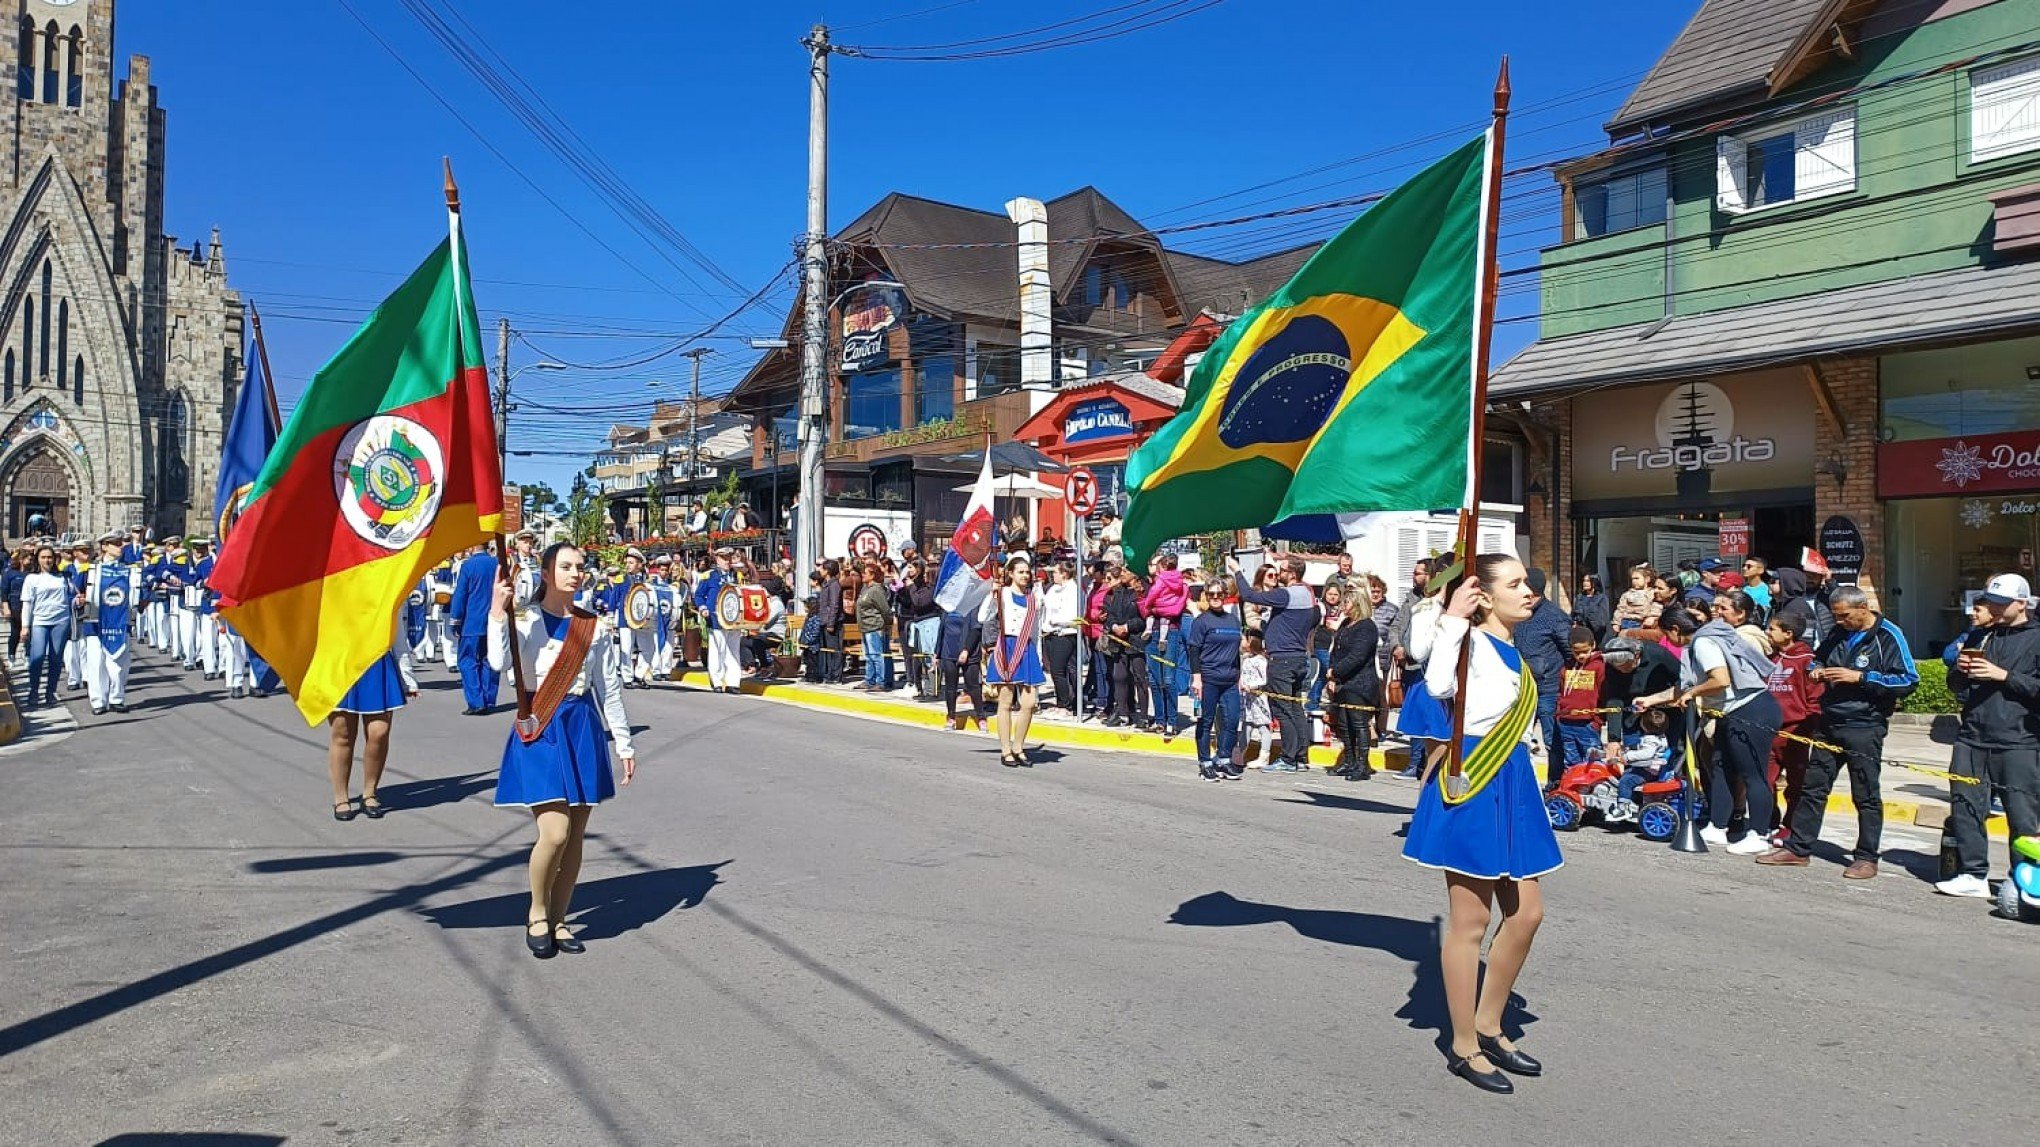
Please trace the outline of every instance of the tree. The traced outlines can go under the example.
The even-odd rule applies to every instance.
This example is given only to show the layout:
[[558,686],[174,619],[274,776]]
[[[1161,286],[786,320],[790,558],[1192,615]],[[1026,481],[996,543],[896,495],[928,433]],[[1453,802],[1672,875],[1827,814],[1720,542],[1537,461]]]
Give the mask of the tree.
[[525,513],[528,517],[560,504],[559,495],[549,485],[541,483],[526,483],[519,486]]
[[565,508],[566,525],[573,543],[584,547],[602,544],[606,539],[608,531],[607,494],[591,484],[585,474],[576,474],[571,485]]

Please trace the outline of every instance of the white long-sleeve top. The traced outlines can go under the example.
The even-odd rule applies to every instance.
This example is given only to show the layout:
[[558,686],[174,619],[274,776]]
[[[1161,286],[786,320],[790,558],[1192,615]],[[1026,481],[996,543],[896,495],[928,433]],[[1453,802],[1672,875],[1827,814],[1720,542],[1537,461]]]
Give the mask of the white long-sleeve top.
[[1436,638],[1438,622],[1443,613],[1437,595],[1423,599],[1413,607],[1406,629],[1406,651],[1409,659],[1421,665],[1427,663]]
[[1076,635],[1081,611],[1081,605],[1075,581],[1049,585],[1042,593],[1041,628],[1044,635]]
[[[612,736],[618,756],[634,757],[630,731],[631,727],[622,699],[622,669],[615,642],[597,633],[569,690],[570,697],[592,692]],[[519,611],[517,618],[520,659],[525,668],[527,684],[536,694],[563,646],[563,640],[548,636],[542,611],[534,608]],[[509,627],[505,618],[490,616],[488,654],[491,666],[501,673],[510,669]]]
[[[1467,704],[1464,730],[1467,735],[1480,735],[1491,731],[1515,701],[1522,682],[1517,672],[1509,668],[1488,636],[1474,639],[1469,663]],[[1425,669],[1425,680],[1430,694],[1442,703],[1455,696],[1457,689],[1457,669],[1460,647],[1467,641],[1471,623],[1466,619],[1445,614],[1439,618],[1435,637]],[[1537,727],[1532,721],[1524,739]]]

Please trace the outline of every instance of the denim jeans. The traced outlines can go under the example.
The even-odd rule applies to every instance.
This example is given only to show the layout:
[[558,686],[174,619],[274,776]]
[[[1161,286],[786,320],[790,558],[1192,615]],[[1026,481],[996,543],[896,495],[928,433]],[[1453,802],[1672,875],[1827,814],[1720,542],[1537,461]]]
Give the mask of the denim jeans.
[[28,699],[32,704],[40,698],[47,705],[58,704],[58,684],[63,671],[65,649],[69,638],[69,619],[53,624],[31,626],[29,636]]
[[1562,753],[1563,767],[1567,768],[1586,762],[1593,750],[1602,744],[1601,732],[1589,721],[1567,719],[1559,722],[1559,747]]
[[1307,696],[1309,710],[1317,710],[1321,708],[1324,685],[1329,676],[1330,664],[1330,649],[1315,650],[1312,655],[1315,665],[1315,669]]
[[1112,707],[1113,695],[1111,670],[1101,640],[1094,639],[1090,647],[1090,688],[1091,706],[1094,712],[1101,714],[1107,713]]
[[1228,766],[1232,763],[1240,729],[1241,697],[1237,680],[1221,683],[1204,680],[1202,687],[1201,706],[1196,727],[1195,747],[1199,759],[1215,761]]
[[1147,661],[1152,720],[1166,731],[1174,731],[1180,719],[1178,669],[1185,665],[1186,655],[1179,623],[1167,621],[1167,638],[1151,637],[1147,646],[1150,657]]
[[933,671],[935,653],[940,633],[941,615],[938,615],[910,623],[909,630],[909,655],[919,668],[909,673],[909,680],[921,684],[921,692],[932,695],[935,691],[932,686],[937,675]]
[[1564,753],[1559,738],[1559,723],[1557,715],[1558,689],[1555,684],[1548,689],[1540,683],[1536,717],[1537,725],[1547,753],[1547,783],[1556,784],[1563,772]]
[[1623,801],[1632,801],[1638,788],[1642,785],[1664,778],[1655,776],[1641,768],[1629,768],[1624,771],[1618,782],[1618,797]]
[[882,631],[866,631],[862,636],[862,643],[864,659],[864,682],[868,685],[881,687],[889,691],[893,688],[893,676],[890,655],[890,643],[887,635]]
[[1307,755],[1311,728],[1301,703],[1287,698],[1302,695],[1307,686],[1310,660],[1307,654],[1278,656],[1270,659],[1268,685],[1270,709],[1275,722],[1280,725],[1281,759],[1296,765],[1307,765]]

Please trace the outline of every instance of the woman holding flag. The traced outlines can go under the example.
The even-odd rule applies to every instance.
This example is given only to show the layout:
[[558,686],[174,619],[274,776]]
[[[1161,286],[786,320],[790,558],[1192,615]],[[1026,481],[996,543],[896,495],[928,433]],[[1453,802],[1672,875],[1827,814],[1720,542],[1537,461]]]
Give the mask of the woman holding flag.
[[[611,739],[622,762],[622,784],[629,785],[636,769],[629,722],[621,697],[623,672],[616,643],[596,636],[596,617],[572,604],[586,577],[583,552],[569,542],[549,546],[540,558],[541,596],[516,614],[516,655],[540,680],[527,717],[520,716],[505,746],[494,804],[530,811],[538,832],[529,863],[531,902],[527,918],[526,946],[536,958],[584,951],[583,943],[568,930],[565,921],[581,865],[586,826],[595,805],[615,796],[608,746]],[[489,619],[488,658],[499,673],[511,668],[511,584],[499,578]]]
[[1008,767],[1032,767],[1024,747],[1035,709],[1037,689],[1045,680],[1038,644],[1042,598],[1033,588],[1031,559],[1018,553],[1005,564],[1004,583],[988,596],[979,616],[988,649],[984,672],[986,687],[996,694],[996,720],[1003,764]]
[[[1511,640],[1516,625],[1529,617],[1534,601],[1523,565],[1511,556],[1488,554],[1476,558],[1473,574],[1451,591],[1424,676],[1431,696],[1452,700],[1464,710],[1463,768],[1456,778],[1443,771],[1423,785],[1404,849],[1406,859],[1445,872],[1450,909],[1439,960],[1451,1019],[1450,1070],[1486,1092],[1511,1093],[1514,1087],[1503,1071],[1526,1076],[1541,1075],[1541,1064],[1516,1048],[1502,1031],[1504,1011],[1544,913],[1539,878],[1563,864],[1524,740],[1536,713],[1536,686]],[[1503,920],[1491,944],[1485,982],[1480,976],[1480,949],[1497,905]],[[1468,643],[1464,696],[1459,695],[1461,650]]]

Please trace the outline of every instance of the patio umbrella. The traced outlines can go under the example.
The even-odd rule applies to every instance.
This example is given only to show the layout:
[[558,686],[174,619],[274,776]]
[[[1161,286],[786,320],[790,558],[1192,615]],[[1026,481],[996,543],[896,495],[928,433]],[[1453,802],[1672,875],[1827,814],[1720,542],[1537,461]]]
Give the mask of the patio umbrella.
[[[1039,500],[1059,499],[1065,495],[1062,487],[1048,484],[1024,474],[1015,473],[995,478],[993,489],[994,497]],[[975,489],[976,482],[955,487],[956,491],[968,493]]]
[[[995,474],[1022,472],[1041,472],[1060,473],[1067,472],[1068,468],[1027,443],[1015,441],[1008,441],[992,445],[989,450]],[[973,452],[949,456],[950,461],[978,463],[984,456],[984,452]]]

